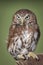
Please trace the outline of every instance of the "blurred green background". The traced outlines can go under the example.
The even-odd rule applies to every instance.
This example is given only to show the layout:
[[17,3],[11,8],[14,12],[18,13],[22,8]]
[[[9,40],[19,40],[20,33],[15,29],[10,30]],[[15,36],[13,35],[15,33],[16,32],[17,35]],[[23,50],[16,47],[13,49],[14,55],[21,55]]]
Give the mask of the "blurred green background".
[[33,0],[35,1],[31,0],[30,1],[28,0],[21,0],[9,1],[5,0],[7,1],[0,1],[0,65],[15,65],[16,64],[15,61],[12,56],[8,53],[7,49],[7,45],[5,41],[6,41],[9,30],[9,27],[11,23],[13,14],[18,10],[23,8],[24,9],[28,9],[32,11],[36,14],[38,23],[40,27],[41,35],[40,39],[39,40],[37,48],[35,52],[36,53],[43,53],[43,1],[37,1]]

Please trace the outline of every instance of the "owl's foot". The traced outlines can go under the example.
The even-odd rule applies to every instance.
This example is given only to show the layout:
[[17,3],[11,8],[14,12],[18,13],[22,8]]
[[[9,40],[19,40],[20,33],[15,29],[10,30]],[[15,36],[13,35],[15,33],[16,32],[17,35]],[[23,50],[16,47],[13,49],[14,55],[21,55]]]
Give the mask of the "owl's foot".
[[25,59],[23,55],[22,54],[17,56],[19,60],[20,59]]
[[39,58],[35,53],[31,52],[30,51],[28,55],[26,56],[31,57],[34,59],[39,60]]

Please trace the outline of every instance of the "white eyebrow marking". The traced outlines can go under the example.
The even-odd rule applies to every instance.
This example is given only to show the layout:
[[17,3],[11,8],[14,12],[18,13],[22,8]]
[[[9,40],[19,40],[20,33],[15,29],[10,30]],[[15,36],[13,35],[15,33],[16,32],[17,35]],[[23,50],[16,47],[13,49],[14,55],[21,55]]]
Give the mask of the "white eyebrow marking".
[[27,13],[24,17],[25,20],[26,16],[30,15],[28,14]]
[[19,16],[20,18],[22,17],[18,14],[15,16]]

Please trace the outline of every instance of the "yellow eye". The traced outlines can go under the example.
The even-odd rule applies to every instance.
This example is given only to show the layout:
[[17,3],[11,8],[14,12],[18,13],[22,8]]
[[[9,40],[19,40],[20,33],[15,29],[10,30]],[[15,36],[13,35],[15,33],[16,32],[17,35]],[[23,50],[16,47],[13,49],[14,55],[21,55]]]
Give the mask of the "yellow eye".
[[19,15],[18,17],[17,15],[17,19],[20,19]]
[[29,15],[24,18],[28,20],[30,17]]
[[18,20],[19,18],[20,20],[20,16],[19,15],[16,16]]

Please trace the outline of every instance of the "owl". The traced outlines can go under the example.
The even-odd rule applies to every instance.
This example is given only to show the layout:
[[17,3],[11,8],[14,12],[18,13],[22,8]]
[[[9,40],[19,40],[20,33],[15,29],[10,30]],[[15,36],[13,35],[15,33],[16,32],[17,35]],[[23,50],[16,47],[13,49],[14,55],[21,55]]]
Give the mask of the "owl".
[[8,43],[7,41],[7,47],[8,51],[13,57],[13,58],[17,60],[22,59],[29,59],[27,58],[32,57],[38,59],[38,56],[34,53],[33,52],[36,48],[37,47],[37,43],[40,37],[40,33],[39,24],[38,26],[36,15],[31,11],[27,9],[21,9],[19,10],[13,15],[12,22],[9,29],[8,40],[7,39]]

